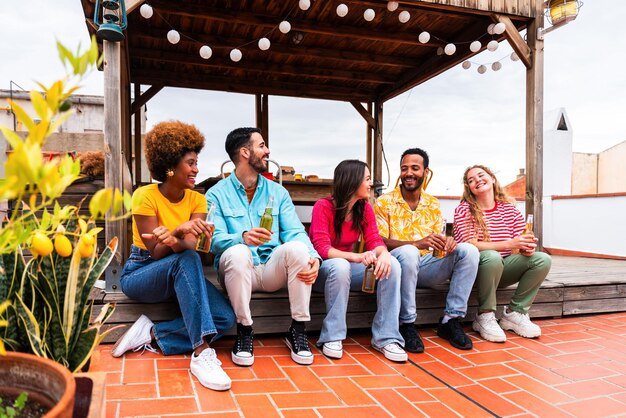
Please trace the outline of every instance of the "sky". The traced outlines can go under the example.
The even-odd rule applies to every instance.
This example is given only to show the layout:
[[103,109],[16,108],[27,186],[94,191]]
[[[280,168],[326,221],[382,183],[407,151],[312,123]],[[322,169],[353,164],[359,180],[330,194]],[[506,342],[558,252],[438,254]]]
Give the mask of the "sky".
[[[428,191],[435,194],[457,196],[462,192],[461,178],[465,167],[474,164],[490,165],[503,185],[511,182],[525,163],[525,68],[522,63],[504,58],[501,71],[479,74],[474,66],[467,71],[458,66],[384,104],[383,143],[389,168],[383,166],[383,182],[393,188],[398,175],[400,154],[407,148],[420,147],[428,151],[434,176]],[[610,2],[611,9],[602,9],[609,1],[587,0],[576,20],[545,36],[544,111],[565,107],[573,132],[573,151],[597,153],[626,140],[626,74],[625,65],[626,39],[622,18],[626,13],[626,1]],[[335,166],[343,159],[354,158],[365,160],[365,122],[349,103],[269,96],[270,157],[304,175],[313,174],[330,179]],[[55,46],[56,39],[74,50],[80,42],[85,48],[89,40],[80,0],[22,0],[18,2],[0,1],[0,89],[9,89],[11,81],[26,90],[36,87],[35,80],[48,84],[64,74]],[[206,137],[206,145],[200,156],[200,179],[219,174],[219,166],[228,158],[223,145],[227,133],[238,126],[255,126],[255,96],[185,89],[165,88],[147,103],[148,128],[161,121],[175,119],[195,124]],[[495,52],[486,51],[470,59],[475,64],[489,64],[508,56],[512,51],[505,40]],[[95,71],[84,82],[79,94],[103,94],[103,73]]]

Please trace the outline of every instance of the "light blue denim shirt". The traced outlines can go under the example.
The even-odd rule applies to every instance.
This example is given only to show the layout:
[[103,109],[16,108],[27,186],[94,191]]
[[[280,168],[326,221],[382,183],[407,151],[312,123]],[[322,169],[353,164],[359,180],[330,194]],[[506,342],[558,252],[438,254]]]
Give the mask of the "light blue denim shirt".
[[214,268],[219,269],[219,261],[224,251],[236,244],[243,244],[242,233],[260,225],[260,219],[264,212],[270,196],[273,196],[273,211],[272,240],[259,246],[250,246],[254,265],[265,264],[271,256],[274,249],[281,244],[292,241],[300,241],[306,245],[312,258],[321,258],[313,247],[305,230],[295,211],[295,207],[287,190],[282,186],[259,175],[258,179],[257,188],[251,203],[249,203],[244,187],[233,172],[229,177],[220,181],[208,190],[205,196],[209,205],[212,201],[216,206],[214,219],[215,229],[211,246],[211,252],[216,254]]

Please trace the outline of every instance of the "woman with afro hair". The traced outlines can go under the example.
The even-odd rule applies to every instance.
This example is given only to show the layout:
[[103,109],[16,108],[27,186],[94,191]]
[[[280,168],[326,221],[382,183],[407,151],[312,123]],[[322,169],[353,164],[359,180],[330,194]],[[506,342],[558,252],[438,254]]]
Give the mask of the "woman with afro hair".
[[215,390],[228,390],[231,386],[231,380],[222,369],[214,349],[209,344],[220,337],[234,325],[235,317],[229,302],[204,276],[201,260],[195,249],[198,236],[202,233],[212,235],[206,221],[207,205],[205,197],[193,190],[198,172],[198,154],[204,146],[204,137],[195,126],[176,121],[158,123],[145,137],[146,160],[152,177],[161,183],[140,187],[133,193],[133,242],[130,255],[121,274],[121,288],[126,295],[141,302],[155,303],[176,298],[183,316],[173,320],[154,324],[143,314],[114,345],[112,355],[117,358],[130,350],[156,350],[150,345],[155,342],[164,355],[173,355],[192,351],[190,370],[205,387]]

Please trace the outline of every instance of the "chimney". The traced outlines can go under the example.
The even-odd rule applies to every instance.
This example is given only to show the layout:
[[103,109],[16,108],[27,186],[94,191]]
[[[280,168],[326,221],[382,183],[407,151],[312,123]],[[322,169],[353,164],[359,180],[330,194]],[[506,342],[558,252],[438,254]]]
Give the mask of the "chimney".
[[519,174],[517,175],[516,179],[519,179],[525,177],[525,170],[524,168],[520,168],[519,170]]

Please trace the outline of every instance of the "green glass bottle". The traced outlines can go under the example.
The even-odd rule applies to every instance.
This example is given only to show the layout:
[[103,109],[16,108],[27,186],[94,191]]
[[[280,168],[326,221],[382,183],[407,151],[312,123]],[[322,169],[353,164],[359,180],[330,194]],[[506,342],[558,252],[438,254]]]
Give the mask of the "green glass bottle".
[[[272,230],[273,219],[272,215],[273,205],[273,196],[270,196],[266,207],[264,213],[261,218],[260,223],[260,227],[266,229],[271,232]],[[265,238],[260,240],[264,242],[269,242]]]

